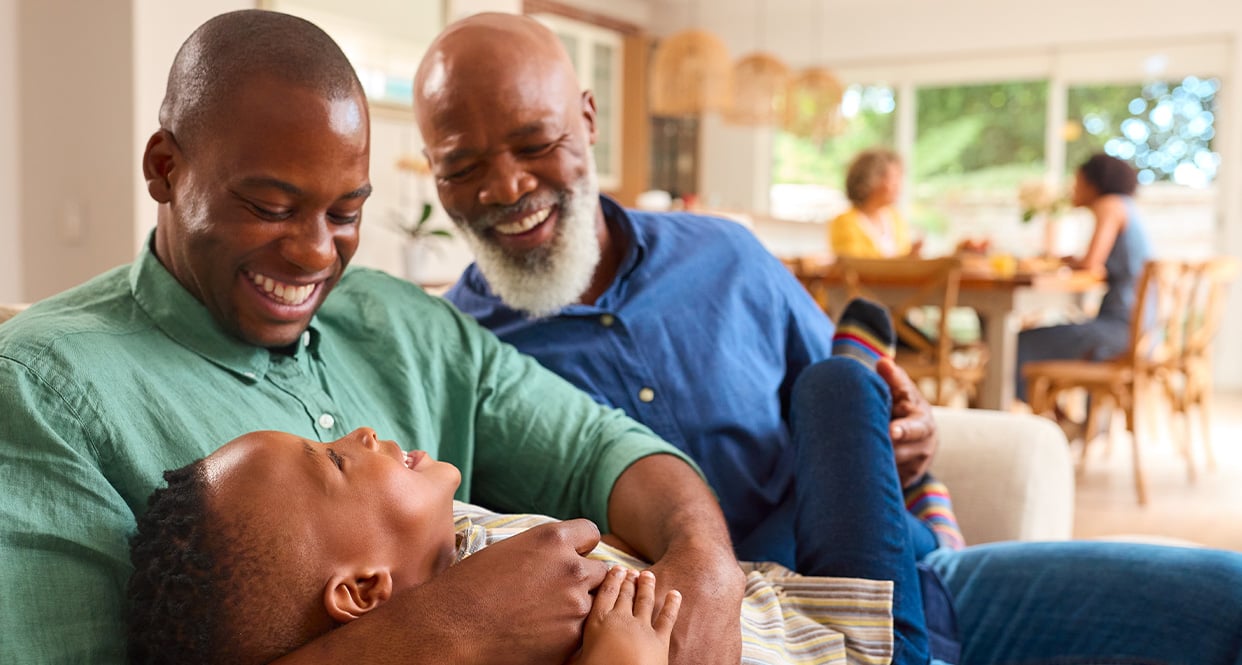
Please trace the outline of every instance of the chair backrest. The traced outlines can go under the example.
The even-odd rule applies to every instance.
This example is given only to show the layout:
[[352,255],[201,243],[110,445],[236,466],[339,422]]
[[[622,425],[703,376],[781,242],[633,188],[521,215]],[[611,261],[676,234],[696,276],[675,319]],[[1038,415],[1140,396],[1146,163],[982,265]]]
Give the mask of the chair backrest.
[[1196,273],[1191,263],[1174,260],[1151,260],[1145,264],[1136,290],[1137,296],[1131,318],[1128,360],[1137,371],[1146,371],[1176,363],[1179,359],[1184,347],[1188,306],[1195,287]]
[[819,257],[803,256],[781,258],[782,263],[795,277],[821,308],[826,310],[828,302],[827,288],[822,269],[826,261]]
[[1184,335],[1183,354],[1186,359],[1201,359],[1209,356],[1212,343],[1219,331],[1225,308],[1229,285],[1242,270],[1242,262],[1233,257],[1222,256],[1213,258],[1193,265],[1194,285],[1187,301],[1187,315]]
[[[889,304],[897,337],[906,345],[942,367],[944,377],[951,373],[950,360],[952,341],[948,331],[949,312],[957,305],[960,286],[961,264],[959,259],[951,257],[931,259],[898,258],[894,259],[869,259],[838,257],[833,267],[842,277],[850,297],[864,297]],[[910,325],[909,316],[912,310],[927,306],[938,307],[940,312],[935,339],[930,339]],[[908,291],[900,300],[878,298],[871,289],[877,287],[894,287]]]

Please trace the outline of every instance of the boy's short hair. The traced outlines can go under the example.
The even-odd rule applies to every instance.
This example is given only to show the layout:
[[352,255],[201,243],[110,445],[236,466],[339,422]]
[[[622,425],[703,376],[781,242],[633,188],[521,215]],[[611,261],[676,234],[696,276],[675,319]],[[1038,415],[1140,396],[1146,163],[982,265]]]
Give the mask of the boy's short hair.
[[209,484],[203,459],[164,474],[167,486],[155,490],[149,498],[147,512],[137,520],[137,530],[130,542],[133,571],[127,588],[129,654],[131,663],[265,663],[293,650],[333,627],[321,602],[322,580],[316,581],[295,560],[299,548],[283,545],[259,529],[247,529],[245,517],[214,515],[208,502]]

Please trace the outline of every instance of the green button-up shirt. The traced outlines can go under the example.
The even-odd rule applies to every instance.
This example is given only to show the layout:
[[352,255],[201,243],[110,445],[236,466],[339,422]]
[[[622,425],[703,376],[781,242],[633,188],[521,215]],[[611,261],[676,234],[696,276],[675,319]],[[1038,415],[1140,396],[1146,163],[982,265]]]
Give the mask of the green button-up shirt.
[[34,306],[0,328],[0,621],[0,663],[124,662],[123,591],[130,571],[127,537],[163,471],[197,460],[232,438],[259,429],[280,430],[327,442],[363,425],[407,448],[420,448],[461,468],[463,481],[457,497],[504,511],[589,517],[606,529],[606,502],[616,478],[635,460],[654,453],[681,454],[617,410],[608,410],[458,313],[452,306],[409,283],[372,270],[348,270],[290,356],[251,346],[227,334],[147,249],[134,262]]

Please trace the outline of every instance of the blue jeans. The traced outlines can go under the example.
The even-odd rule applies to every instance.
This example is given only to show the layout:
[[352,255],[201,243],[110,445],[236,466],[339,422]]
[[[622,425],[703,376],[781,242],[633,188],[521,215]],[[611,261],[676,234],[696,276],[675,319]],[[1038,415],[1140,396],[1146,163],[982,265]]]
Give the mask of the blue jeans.
[[971,547],[961,551],[937,550],[925,559],[940,575],[954,597],[962,639],[962,665],[1061,665],[1072,664],[1113,665],[1242,665],[1242,555],[1232,552],[1098,541],[1071,541],[1048,543],[1002,543]]
[[1030,329],[1021,332],[1018,337],[1015,385],[1015,396],[1024,401],[1028,400],[1026,383],[1022,375],[1022,366],[1029,362],[1053,360],[1103,360],[1123,353],[1126,349],[1130,333],[1128,320],[1096,319],[1085,323],[1060,325]]
[[926,631],[921,613],[921,598],[911,562],[916,555],[938,573],[953,596],[962,646],[960,665],[1242,665],[1242,555],[1230,552],[1097,541],[988,544],[957,551],[939,549],[926,553],[936,543],[929,530],[904,510],[887,429],[891,409],[888,389],[873,371],[850,359],[830,359],[805,370],[795,389],[790,423],[799,452],[796,490],[755,534],[738,544],[740,559],[778,561],[803,573],[894,580],[897,663],[927,663]]
[[929,660],[928,639],[924,619],[913,535],[920,531],[934,543],[930,531],[906,512],[888,427],[891,410],[890,390],[877,373],[851,358],[830,358],[803,370],[793,390],[790,423],[797,463],[793,501],[794,569],[803,574],[889,580],[894,581],[894,665],[925,665]]

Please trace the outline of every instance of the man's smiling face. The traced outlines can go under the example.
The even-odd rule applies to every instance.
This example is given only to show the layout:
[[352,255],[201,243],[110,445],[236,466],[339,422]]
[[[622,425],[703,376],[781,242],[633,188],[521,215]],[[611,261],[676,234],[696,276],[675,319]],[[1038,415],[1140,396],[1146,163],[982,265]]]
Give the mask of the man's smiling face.
[[156,252],[162,263],[187,290],[203,303],[223,329],[246,342],[271,349],[295,342],[342,274],[358,245],[362,206],[369,194],[369,120],[364,100],[358,94],[329,99],[309,89],[278,80],[258,78],[240,86],[233,97],[228,117],[215,117],[192,145],[178,146],[170,133],[147,148],[168,151],[166,212],[157,231]]

